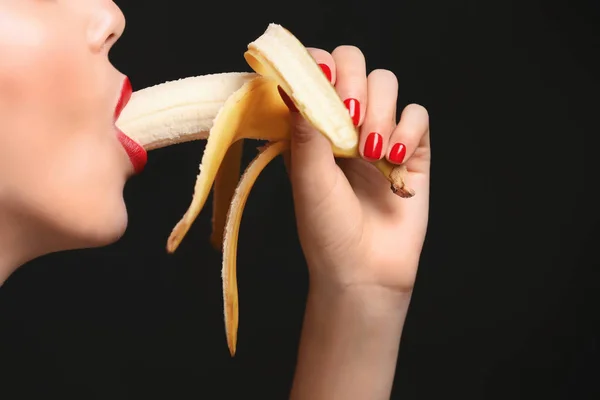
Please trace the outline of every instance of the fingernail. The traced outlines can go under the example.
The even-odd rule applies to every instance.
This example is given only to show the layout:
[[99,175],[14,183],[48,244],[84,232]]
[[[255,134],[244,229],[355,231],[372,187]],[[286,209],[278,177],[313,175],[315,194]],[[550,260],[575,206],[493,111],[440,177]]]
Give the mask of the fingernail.
[[389,155],[389,160],[395,163],[400,164],[402,163],[405,157],[406,153],[406,146],[402,143],[396,143],[392,148]]
[[381,158],[383,143],[383,138],[379,133],[375,132],[371,132],[368,136],[366,140],[363,153],[365,158],[373,160],[378,160]]
[[331,70],[327,64],[319,63],[321,64],[318,64],[329,81],[330,82],[332,82],[332,75]]
[[280,95],[284,103],[287,105],[291,112],[298,112],[297,108],[293,102],[284,90],[278,85],[277,88]]
[[349,98],[344,101],[345,106],[349,110],[350,116],[355,126],[357,126],[360,120],[360,105],[359,101],[353,98]]

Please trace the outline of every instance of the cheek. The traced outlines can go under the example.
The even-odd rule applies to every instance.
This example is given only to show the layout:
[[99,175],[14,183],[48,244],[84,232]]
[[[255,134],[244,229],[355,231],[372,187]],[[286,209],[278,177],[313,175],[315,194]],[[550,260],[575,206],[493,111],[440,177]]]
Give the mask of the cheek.
[[[58,234],[84,240],[88,243],[102,245],[117,239],[122,234],[127,222],[127,216],[122,194],[126,178],[123,172],[122,161],[116,141],[105,135],[88,135],[76,135],[73,140],[60,144],[56,143],[43,150],[36,144],[13,140],[10,161],[10,174],[4,177],[9,196],[3,200],[8,202],[12,208],[17,208],[22,213],[29,215]],[[38,132],[40,137],[54,135],[49,132]],[[91,138],[106,138],[93,140]]]
[[2,10],[0,10],[0,126],[0,206],[8,204],[19,208],[60,232],[70,232],[71,236],[92,237],[96,235],[109,241],[123,229],[126,218],[122,195],[125,180],[124,157],[113,132],[111,96],[106,94],[115,87],[107,84],[107,61],[96,57],[88,50],[84,35],[74,22],[51,20],[27,21],[17,16],[5,24]]
[[34,202],[33,196],[39,196],[41,204],[37,206],[50,209],[57,215],[67,218],[69,212],[83,222],[95,223],[88,210],[96,210],[96,214],[106,218],[119,213],[124,172],[122,155],[110,119],[107,104],[99,104],[103,98],[92,88],[86,89],[93,71],[91,61],[75,52],[58,47],[53,39],[45,49],[32,49],[25,53],[14,51],[15,61],[13,66],[22,65],[20,69],[8,69],[4,62],[4,69],[0,70],[0,92],[7,105],[1,109],[3,123],[0,129],[0,166],[13,187],[18,186],[24,197]]
[[41,22],[37,20],[27,21],[18,19],[5,27],[0,27],[0,109],[0,115],[5,126],[12,126],[13,130],[39,130],[48,125],[62,128],[58,130],[59,136],[69,136],[72,132],[90,130],[92,124],[110,126],[111,116],[107,108],[107,93],[111,85],[107,84],[107,74],[106,61],[91,53],[86,42],[86,37],[77,21],[66,19],[62,21],[49,19]]
[[[105,129],[98,131],[88,128],[83,132],[73,132],[69,135],[60,135],[56,132],[49,131],[39,132],[30,142],[21,144],[23,159],[30,160],[29,170],[37,171],[60,190],[73,194],[80,193],[77,197],[86,197],[88,201],[100,201],[111,195],[115,188],[121,189],[126,177],[123,165],[124,157],[115,136]],[[63,136],[61,141],[55,140],[57,136]]]

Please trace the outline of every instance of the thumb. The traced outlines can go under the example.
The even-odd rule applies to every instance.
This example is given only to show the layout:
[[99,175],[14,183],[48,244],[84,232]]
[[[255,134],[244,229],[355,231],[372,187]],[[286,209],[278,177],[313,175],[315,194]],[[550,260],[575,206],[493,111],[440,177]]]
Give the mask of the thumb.
[[292,112],[292,118],[291,155],[290,165],[291,165],[290,177],[295,198],[310,205],[320,203],[326,196],[330,194],[340,176],[340,171],[335,161],[331,144],[326,137],[310,125],[299,112]]

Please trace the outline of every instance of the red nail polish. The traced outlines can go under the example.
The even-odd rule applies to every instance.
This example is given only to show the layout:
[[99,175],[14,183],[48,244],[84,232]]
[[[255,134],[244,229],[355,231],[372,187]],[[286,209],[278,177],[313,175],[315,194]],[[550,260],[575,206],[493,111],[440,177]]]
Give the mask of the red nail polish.
[[406,146],[402,143],[396,143],[392,148],[389,155],[389,160],[395,163],[400,164],[402,163],[405,157],[406,153]]
[[366,140],[363,153],[365,158],[373,160],[378,160],[381,158],[383,143],[383,139],[381,135],[376,132],[371,132],[368,136]]
[[321,64],[318,64],[329,81],[330,82],[332,82],[332,75],[331,70],[327,64],[319,63]]
[[298,112],[297,108],[293,102],[284,90],[278,85],[277,88],[280,95],[284,103],[287,105],[291,112]]
[[360,120],[360,103],[355,99],[351,98],[344,100],[344,103],[346,107],[349,111],[350,115],[355,126],[357,126]]

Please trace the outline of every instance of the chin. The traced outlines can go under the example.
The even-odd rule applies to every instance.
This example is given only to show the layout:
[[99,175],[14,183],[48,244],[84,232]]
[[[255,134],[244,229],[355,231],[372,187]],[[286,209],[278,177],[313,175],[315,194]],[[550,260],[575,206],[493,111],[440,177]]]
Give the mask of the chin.
[[72,225],[65,233],[62,249],[68,250],[103,247],[114,243],[121,239],[127,229],[128,223],[128,217],[126,207],[122,198],[119,204],[114,207],[107,207],[101,212],[95,212],[94,215],[87,215],[78,219],[80,222]]
[[88,243],[86,247],[99,247],[111,245],[121,239],[125,232],[127,227],[127,217],[114,221],[106,221],[99,229],[88,236]]
[[87,247],[100,247],[109,245],[114,243],[121,239],[127,229],[128,223],[128,215],[125,206],[124,204],[119,212],[113,214],[109,217],[99,222],[95,228],[82,236],[88,238],[88,243]]

